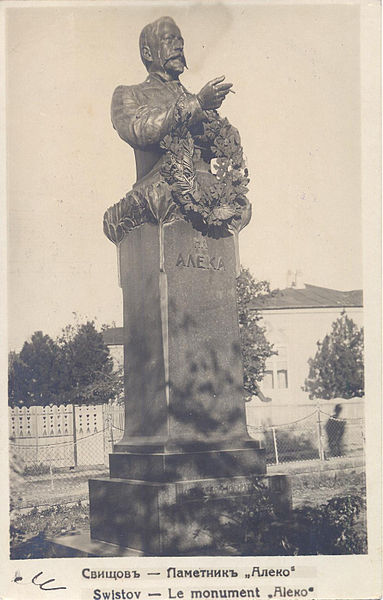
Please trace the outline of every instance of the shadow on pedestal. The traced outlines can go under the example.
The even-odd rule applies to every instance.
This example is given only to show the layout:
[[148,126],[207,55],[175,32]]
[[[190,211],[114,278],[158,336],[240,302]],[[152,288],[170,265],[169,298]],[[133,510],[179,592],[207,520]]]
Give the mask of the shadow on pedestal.
[[277,513],[287,513],[291,508],[291,491],[286,475],[267,476],[264,449],[259,448],[258,443],[250,440],[243,442],[243,448],[225,450],[163,453],[118,453],[110,455],[110,479],[89,480],[91,537],[93,541],[99,540],[147,555],[165,556],[217,554],[214,543],[206,525],[211,520],[218,520],[226,511],[232,501],[252,502],[253,494],[261,486],[266,487]]

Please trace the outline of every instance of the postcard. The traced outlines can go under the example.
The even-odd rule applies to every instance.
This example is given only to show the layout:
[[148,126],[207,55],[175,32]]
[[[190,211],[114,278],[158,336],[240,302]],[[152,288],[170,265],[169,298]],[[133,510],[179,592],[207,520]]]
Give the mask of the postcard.
[[330,600],[369,600],[382,598],[381,405],[381,266],[380,3],[376,1],[229,1],[5,0],[1,6],[3,92],[2,97],[2,269],[3,397],[8,403],[1,425],[1,460],[3,473],[0,600],[34,599],[81,600],[240,598]]

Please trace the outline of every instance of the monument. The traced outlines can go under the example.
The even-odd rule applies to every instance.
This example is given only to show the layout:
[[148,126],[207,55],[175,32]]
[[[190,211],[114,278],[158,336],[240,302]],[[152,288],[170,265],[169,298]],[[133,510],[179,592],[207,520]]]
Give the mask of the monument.
[[[120,283],[123,293],[123,327],[107,334],[114,343],[121,343],[124,349],[125,427],[123,438],[116,444],[110,457],[110,478],[89,481],[91,538],[148,555],[196,554],[208,551],[210,541],[206,535],[196,533],[202,520],[218,512],[225,498],[247,498],[260,479],[266,476],[265,450],[248,435],[246,427],[241,354],[236,299],[236,276],[239,269],[238,234],[251,218],[251,207],[246,197],[248,177],[238,131],[217,112],[233,86],[222,76],[209,82],[195,95],[188,92],[178,79],[186,67],[181,32],[172,18],[164,17],[145,27],[140,36],[140,54],[148,72],[146,80],[138,85],[116,87],[112,101],[112,122],[119,136],[135,150],[137,181],[122,200],[107,210],[104,217],[104,233],[117,247]],[[269,486],[275,501],[288,502],[288,488],[284,476],[277,476]]]

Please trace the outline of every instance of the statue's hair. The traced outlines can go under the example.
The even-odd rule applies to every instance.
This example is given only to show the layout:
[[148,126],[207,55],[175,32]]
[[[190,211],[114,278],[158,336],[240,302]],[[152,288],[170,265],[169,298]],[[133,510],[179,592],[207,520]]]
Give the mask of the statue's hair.
[[145,26],[142,30],[139,39],[139,46],[141,58],[145,66],[148,67],[150,62],[145,59],[143,55],[143,48],[147,45],[150,49],[153,43],[158,36],[160,25],[163,23],[170,23],[176,26],[176,24],[173,18],[165,16],[166,17],[161,17],[155,21]]

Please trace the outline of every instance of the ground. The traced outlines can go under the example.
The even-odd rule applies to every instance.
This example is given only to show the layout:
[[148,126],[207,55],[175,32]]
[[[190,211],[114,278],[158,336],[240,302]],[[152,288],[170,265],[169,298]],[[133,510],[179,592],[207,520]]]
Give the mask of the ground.
[[[88,503],[88,479],[107,476],[106,468],[95,468],[84,471],[56,473],[52,475],[37,475],[24,477],[23,483],[19,492],[21,496],[21,507],[16,507],[13,520],[14,532],[14,545],[31,537],[43,534],[50,537],[79,531],[89,528]],[[365,476],[362,461],[353,463],[340,459],[324,462],[316,461],[308,461],[304,463],[288,463],[268,467],[268,473],[286,473],[291,476],[293,503],[294,509],[307,505],[314,507],[325,503],[332,498],[349,495],[355,495],[365,499]],[[366,514],[363,509],[357,523],[356,529],[361,532],[365,529]]]

